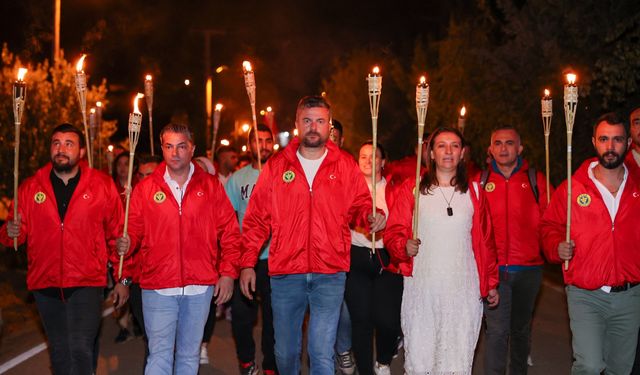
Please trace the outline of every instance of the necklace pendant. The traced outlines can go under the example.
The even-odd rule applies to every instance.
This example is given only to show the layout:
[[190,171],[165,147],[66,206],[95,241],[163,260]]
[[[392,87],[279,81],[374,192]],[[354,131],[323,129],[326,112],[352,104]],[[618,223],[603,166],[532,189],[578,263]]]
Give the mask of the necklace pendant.
[[453,216],[453,211],[452,207],[447,207],[447,212],[448,216]]

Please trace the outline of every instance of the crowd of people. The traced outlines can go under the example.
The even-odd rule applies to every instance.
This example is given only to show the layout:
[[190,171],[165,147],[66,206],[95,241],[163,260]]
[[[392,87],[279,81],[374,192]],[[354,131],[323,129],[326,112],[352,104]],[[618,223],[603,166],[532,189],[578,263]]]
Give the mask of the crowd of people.
[[[232,147],[220,147],[214,161],[196,156],[193,135],[188,126],[171,122],[160,131],[162,157],[143,156],[136,159],[135,188],[127,192],[128,152],[116,157],[112,177],[87,166],[83,133],[69,123],[54,128],[51,138],[51,161],[20,185],[18,217],[10,215],[0,232],[0,242],[11,247],[15,238],[26,246],[29,263],[27,279],[47,334],[52,371],[56,374],[94,374],[103,295],[108,278],[113,279],[113,304],[121,312],[119,341],[128,335],[129,310],[145,342],[145,374],[197,374],[200,364],[209,362],[207,345],[214,329],[217,307],[229,306],[240,374],[300,375],[303,329],[307,331],[307,355],[311,375],[346,374],[391,374],[391,363],[403,346],[405,374],[470,374],[482,322],[486,322],[484,374],[526,374],[530,360],[531,322],[545,262],[563,263],[573,349],[572,374],[639,374],[640,368],[634,367],[640,322],[640,232],[635,227],[640,214],[640,108],[631,112],[629,122],[609,113],[594,122],[592,141],[597,157],[585,161],[575,173],[570,188],[566,181],[548,194],[544,176],[522,157],[524,146],[516,127],[502,125],[492,131],[487,150],[489,158],[485,168],[470,167],[469,149],[462,133],[456,128],[439,127],[414,151],[422,156],[421,177],[416,187],[417,156],[389,163],[383,145],[364,142],[355,157],[343,149],[344,127],[331,116],[331,106],[322,96],[306,96],[298,102],[295,123],[299,136],[275,154],[272,130],[261,123],[248,134],[249,162],[238,168],[238,155]],[[260,311],[262,363],[258,365],[253,331]],[[570,236],[566,237],[568,202],[571,208]],[[128,211],[124,198],[130,192]],[[122,275],[117,271],[123,258]]]

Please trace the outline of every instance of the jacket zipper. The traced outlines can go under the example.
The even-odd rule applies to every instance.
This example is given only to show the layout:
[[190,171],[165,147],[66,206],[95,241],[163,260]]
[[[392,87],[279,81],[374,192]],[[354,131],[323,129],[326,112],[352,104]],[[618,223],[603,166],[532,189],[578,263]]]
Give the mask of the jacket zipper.
[[309,271],[311,272],[312,271],[311,266],[311,239],[312,219],[312,215],[313,209],[312,211],[313,190],[311,185],[309,188],[309,210],[308,231],[307,245],[308,263]]
[[505,182],[505,223],[505,234],[506,238],[505,241],[505,271],[506,278],[508,278],[509,256],[510,250],[510,234],[509,236],[510,231],[509,226],[509,179],[506,179]]
[[178,204],[179,220],[179,242],[178,246],[179,248],[180,270],[182,288],[182,295],[184,295],[184,267],[183,263],[182,244],[182,207],[184,200],[184,196],[182,188],[180,189],[181,199]]
[[62,222],[61,225],[61,233],[60,254],[60,290],[61,300],[63,303],[67,301],[65,301],[63,284],[62,282],[64,273],[63,273],[64,251],[64,245],[63,247],[64,242],[63,238],[64,232],[64,222]]

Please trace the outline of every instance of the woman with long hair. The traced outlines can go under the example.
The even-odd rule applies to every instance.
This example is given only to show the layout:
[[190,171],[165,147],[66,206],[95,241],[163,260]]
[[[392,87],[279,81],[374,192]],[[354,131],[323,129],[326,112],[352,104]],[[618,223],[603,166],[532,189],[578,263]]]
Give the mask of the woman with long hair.
[[490,307],[498,305],[499,297],[496,289],[498,283],[497,260],[487,202],[478,185],[468,181],[463,159],[465,142],[461,134],[453,128],[439,128],[428,139],[429,168],[420,180],[418,209],[415,214],[419,216],[418,238],[412,240],[412,218],[414,214],[413,183],[404,183],[391,210],[383,241],[394,260],[411,264],[405,273],[401,317],[405,351],[405,374],[471,374],[474,352],[479,334],[483,310],[482,298],[486,298]]

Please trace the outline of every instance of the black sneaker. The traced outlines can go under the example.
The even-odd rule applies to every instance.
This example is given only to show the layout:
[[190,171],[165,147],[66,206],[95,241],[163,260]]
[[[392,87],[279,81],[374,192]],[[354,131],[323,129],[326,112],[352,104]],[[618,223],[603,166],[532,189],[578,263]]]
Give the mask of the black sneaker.
[[121,328],[119,332],[114,341],[116,342],[114,343],[121,343],[127,341],[131,338],[131,335],[127,328]]

